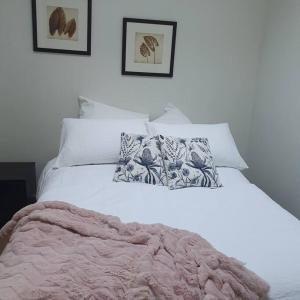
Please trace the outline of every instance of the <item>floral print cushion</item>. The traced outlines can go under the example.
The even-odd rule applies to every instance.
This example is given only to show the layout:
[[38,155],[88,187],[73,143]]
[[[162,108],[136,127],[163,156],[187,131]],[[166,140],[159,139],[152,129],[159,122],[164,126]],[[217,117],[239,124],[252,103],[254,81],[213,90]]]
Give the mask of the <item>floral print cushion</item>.
[[122,133],[121,136],[121,143],[120,158],[114,176],[114,181],[119,182],[137,182],[156,185],[167,185],[167,178],[164,166],[161,152],[159,138],[158,136],[146,136]]
[[203,187],[216,188],[222,186],[219,180],[219,176],[214,163],[213,157],[210,151],[208,140],[205,138],[195,138],[185,139],[181,138],[160,136],[161,149],[168,180],[168,185],[171,190],[189,187]]

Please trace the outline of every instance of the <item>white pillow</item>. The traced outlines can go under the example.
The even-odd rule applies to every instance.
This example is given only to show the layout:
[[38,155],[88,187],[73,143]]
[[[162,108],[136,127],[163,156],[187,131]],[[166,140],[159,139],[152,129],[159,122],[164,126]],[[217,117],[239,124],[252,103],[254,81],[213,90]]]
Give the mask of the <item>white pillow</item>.
[[149,115],[130,111],[118,108],[94,101],[84,97],[79,96],[78,100],[79,106],[79,117],[82,119],[145,119],[149,120]]
[[166,124],[190,124],[192,123],[187,116],[186,116],[176,107],[172,104],[170,103],[169,102],[164,110],[166,112],[161,116],[154,120],[154,122]]
[[117,163],[119,158],[121,133],[125,131],[135,134],[146,135],[145,120],[141,120],[137,119],[133,120],[108,120],[86,119],[64,119],[61,136],[60,149],[55,165],[56,168],[68,166],[92,164]]
[[187,124],[179,125],[161,124],[154,122],[147,122],[146,124],[149,134],[154,135],[160,134],[164,136],[169,136],[187,138],[207,138],[209,142],[212,154],[213,154],[216,166],[221,167],[230,167],[235,168],[241,170],[248,168],[246,163],[241,156],[238,150],[228,124],[227,123],[217,124]]

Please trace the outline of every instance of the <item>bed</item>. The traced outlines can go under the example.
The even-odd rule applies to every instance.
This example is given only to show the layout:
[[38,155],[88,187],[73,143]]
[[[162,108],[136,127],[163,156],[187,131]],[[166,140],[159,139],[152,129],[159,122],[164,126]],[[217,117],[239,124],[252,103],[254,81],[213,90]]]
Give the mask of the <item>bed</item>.
[[116,183],[112,181],[113,176],[116,166],[112,164],[54,168],[54,159],[48,163],[41,176],[39,184],[38,202],[60,200],[84,208],[120,217],[123,222],[160,223],[170,226],[199,233],[220,251],[241,261],[246,263],[246,267],[255,272],[269,283],[271,287],[269,295],[271,299],[300,300],[300,221],[278,205],[257,187],[249,182],[240,171],[232,168],[218,168],[223,187],[219,189],[193,188],[170,191],[164,187],[131,183]]

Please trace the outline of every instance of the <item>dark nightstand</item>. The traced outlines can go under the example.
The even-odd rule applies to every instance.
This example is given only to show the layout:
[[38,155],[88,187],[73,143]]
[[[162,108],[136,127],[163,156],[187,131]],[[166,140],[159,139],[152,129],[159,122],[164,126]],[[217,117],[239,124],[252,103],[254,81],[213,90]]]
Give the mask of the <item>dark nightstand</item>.
[[32,203],[36,202],[36,180],[35,163],[0,163],[0,228],[7,223],[16,212],[22,208]]

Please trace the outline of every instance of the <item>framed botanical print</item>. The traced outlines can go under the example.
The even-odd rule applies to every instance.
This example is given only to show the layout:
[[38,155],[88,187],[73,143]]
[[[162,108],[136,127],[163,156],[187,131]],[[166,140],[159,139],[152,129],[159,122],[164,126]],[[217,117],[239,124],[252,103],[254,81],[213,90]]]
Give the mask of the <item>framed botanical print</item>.
[[153,76],[164,77],[173,77],[175,48],[176,38],[177,22],[139,19],[125,18],[123,20],[123,38],[122,61],[122,74],[125,75]]
[[34,51],[60,53],[84,55],[91,55],[91,20],[92,0],[32,0],[33,37],[33,45]]

